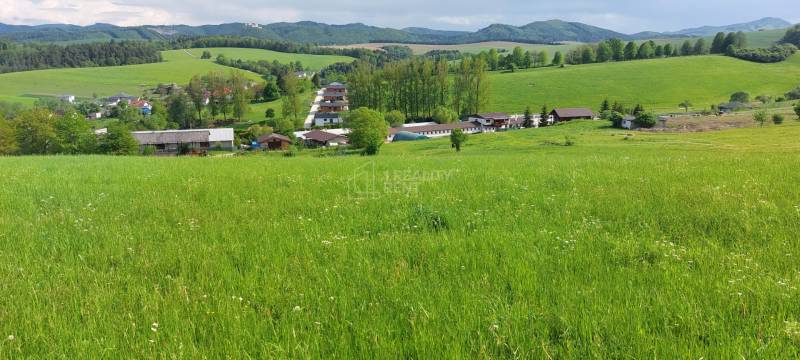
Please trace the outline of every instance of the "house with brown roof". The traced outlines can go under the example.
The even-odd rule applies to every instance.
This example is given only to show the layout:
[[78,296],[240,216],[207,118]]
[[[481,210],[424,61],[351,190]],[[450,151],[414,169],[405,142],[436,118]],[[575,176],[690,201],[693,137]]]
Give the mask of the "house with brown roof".
[[497,112],[492,113],[483,113],[472,115],[468,117],[468,121],[478,123],[484,126],[488,126],[500,128],[507,126],[511,122],[511,117],[507,113]]
[[341,83],[335,82],[330,84],[325,87],[325,92],[326,92],[347,93],[347,89],[345,85]]
[[271,133],[273,134],[264,135],[258,138],[257,141],[260,146],[265,149],[272,150],[287,150],[291,146],[292,142],[291,138],[275,133]]
[[343,145],[347,144],[348,142],[347,136],[343,135],[340,135],[329,132],[317,130],[313,130],[303,135],[304,140],[306,147],[325,147]]
[[552,110],[550,114],[554,118],[555,122],[571,121],[574,120],[587,119],[589,120],[594,119],[594,114],[591,109],[585,108],[557,108]]
[[323,91],[322,95],[323,101],[345,101],[346,99],[346,92],[327,91]]
[[324,113],[333,113],[344,112],[349,110],[349,105],[347,101],[332,101],[328,102],[320,102],[318,111]]

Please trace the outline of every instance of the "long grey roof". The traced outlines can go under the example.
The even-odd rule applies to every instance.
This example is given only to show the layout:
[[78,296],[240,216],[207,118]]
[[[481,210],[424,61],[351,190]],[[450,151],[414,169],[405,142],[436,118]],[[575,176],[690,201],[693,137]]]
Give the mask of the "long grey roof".
[[200,143],[203,142],[209,142],[209,138],[211,133],[209,130],[190,130],[188,131],[159,131],[137,132],[132,133],[133,137],[142,145],[171,144]]
[[483,127],[479,124],[474,122],[465,121],[463,122],[458,122],[446,124],[440,124],[421,126],[411,127],[397,128],[393,128],[389,129],[389,134],[395,134],[399,132],[405,132],[416,133],[418,134],[436,131],[450,131],[456,129],[464,129],[479,128]]
[[586,108],[556,108],[550,113],[555,113],[558,117],[563,118],[572,118],[589,117],[593,117],[594,113],[590,109]]

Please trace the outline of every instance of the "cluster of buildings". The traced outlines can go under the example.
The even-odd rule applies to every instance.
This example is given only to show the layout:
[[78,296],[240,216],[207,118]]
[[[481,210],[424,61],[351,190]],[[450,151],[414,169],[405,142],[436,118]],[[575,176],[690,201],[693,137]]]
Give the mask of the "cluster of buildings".
[[[123,92],[103,99],[99,101],[100,111],[87,113],[87,120],[98,120],[109,116],[113,108],[121,105],[121,104],[141,110],[142,115],[148,115],[152,114],[152,104],[147,100],[127,94]],[[71,104],[75,104],[76,100],[76,95],[61,95],[56,97],[61,101]]]
[[347,99],[347,89],[345,85],[337,82],[333,82],[321,90],[312,110],[313,118],[313,126],[318,127],[329,127],[339,125],[343,123],[341,113],[349,110],[349,103]]
[[[525,117],[521,115],[513,115],[497,112],[471,115],[464,121],[446,124],[430,122],[406,124],[400,127],[390,128],[386,142],[416,140],[432,138],[448,137],[457,128],[468,134],[489,133],[521,128],[525,127]],[[134,137],[143,149],[149,146],[155,148],[157,154],[175,153],[187,146],[196,151],[221,150],[235,150],[235,134],[233,128],[213,129],[148,131],[133,132]],[[349,129],[327,129],[294,132],[294,135],[303,142],[305,146],[311,148],[340,146],[348,144]],[[580,119],[594,119],[594,115],[590,109],[554,109],[545,120],[538,114],[532,115],[531,122],[532,127]],[[294,143],[289,137],[274,133],[259,137],[256,142],[260,148],[270,150],[286,150]]]

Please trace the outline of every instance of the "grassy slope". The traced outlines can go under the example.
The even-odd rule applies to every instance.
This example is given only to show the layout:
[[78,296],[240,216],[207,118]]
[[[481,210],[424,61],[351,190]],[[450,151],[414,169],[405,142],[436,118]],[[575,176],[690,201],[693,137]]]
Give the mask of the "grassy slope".
[[[0,101],[11,101],[32,104],[35,99],[25,95],[40,95],[51,96],[68,93],[90,98],[93,94],[105,96],[124,91],[133,94],[141,94],[143,90],[155,87],[159,83],[175,82],[181,84],[186,83],[194,75],[207,73],[211,71],[231,71],[231,68],[217,65],[211,60],[198,59],[203,50],[194,49],[189,52],[181,50],[163,52],[165,61],[161,63],[130,66],[48,70],[14,73],[0,75]],[[346,57],[330,56],[320,56],[280,53],[271,51],[250,49],[210,49],[215,56],[220,53],[232,58],[277,60],[283,62],[300,60],[306,66],[314,68],[341,61],[352,60]],[[247,72],[249,78],[256,80],[260,79],[259,75]]]
[[204,50],[209,50],[212,54],[212,61],[218,54],[222,54],[231,59],[256,60],[260,60],[277,61],[284,64],[297,61],[300,61],[304,67],[314,70],[319,70],[329,65],[339,62],[351,62],[355,59],[344,56],[316,55],[285,53],[256,49],[232,48],[210,48],[206,49],[192,49],[189,51],[198,58]]
[[[620,131],[601,128],[599,123],[577,123],[559,127],[471,137],[463,153],[456,155],[445,140],[387,145],[380,157],[253,157],[226,159],[77,157],[0,158],[0,201],[0,269],[7,275],[0,285],[0,335],[16,337],[14,341],[0,341],[0,358],[58,353],[71,357],[183,357],[442,358],[520,357],[525,358],[797,358],[800,289],[798,194],[800,124],[793,121],[789,125],[694,134],[639,134],[625,141]],[[577,146],[543,146],[543,140],[563,140],[564,134],[574,135]],[[354,190],[372,185],[376,192],[370,197]]]
[[611,63],[538,69],[513,73],[494,73],[490,75],[493,96],[488,109],[516,112],[522,112],[527,104],[538,109],[543,103],[560,107],[583,106],[597,108],[605,97],[632,105],[642,102],[647,108],[662,111],[679,111],[677,104],[688,98],[698,109],[725,101],[736,91],[747,91],[754,96],[762,94],[781,95],[800,84],[800,53],[786,62],[775,64],[758,64],[721,56],[685,57],[615,63]]

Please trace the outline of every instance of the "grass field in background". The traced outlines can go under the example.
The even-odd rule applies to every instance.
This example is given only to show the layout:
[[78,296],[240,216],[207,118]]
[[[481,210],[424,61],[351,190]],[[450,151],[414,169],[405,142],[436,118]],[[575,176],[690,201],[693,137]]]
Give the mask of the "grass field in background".
[[570,66],[563,68],[543,68],[512,73],[493,72],[490,77],[492,91],[488,110],[497,111],[522,112],[528,104],[536,111],[545,103],[552,107],[590,107],[597,110],[603,99],[617,100],[630,106],[640,103],[650,110],[663,111],[680,111],[677,104],[689,99],[697,109],[707,108],[711,105],[727,101],[732,93],[744,90],[753,96],[762,95],[781,96],[800,84],[800,53],[784,62],[773,64],[760,64],[722,56],[698,56]]
[[[454,153],[446,139],[386,145],[378,157],[316,157],[312,151],[293,158],[255,156],[234,158],[0,157],[0,274],[0,358],[33,357],[51,354],[67,357],[200,358],[797,358],[800,354],[800,254],[799,123],[789,119],[785,125],[690,134],[652,134],[608,129],[602,122],[579,122],[556,127],[472,136],[461,154]],[[574,146],[545,145],[562,141],[571,135]]]
[[[212,60],[201,60],[202,49],[163,51],[164,62],[151,64],[112,67],[57,69],[0,74],[0,101],[19,102],[30,105],[36,100],[33,96],[57,96],[63,94],[72,94],[82,97],[91,97],[94,93],[103,98],[123,91],[137,96],[161,83],[171,83],[186,84],[192,76],[213,71],[229,72],[238,70],[216,64]],[[323,56],[281,53],[264,50],[230,48],[232,49],[208,49],[215,55],[222,53],[230,58],[277,60],[284,63],[299,60],[306,66],[314,68],[341,61],[352,61],[351,57]],[[261,80],[260,75],[249,72],[242,72],[254,80]]]
[[[257,49],[235,48],[200,48],[188,50],[190,54],[200,57],[203,51],[210,51],[212,54],[212,59],[206,61],[214,62],[218,54],[222,54],[230,59],[257,60],[277,61],[284,64],[293,63],[299,60],[304,67],[317,71],[332,64],[340,62],[349,63],[354,61],[354,58],[344,56],[322,55],[315,55],[288,53]],[[163,52],[166,57],[174,55],[180,56],[183,50]]]

